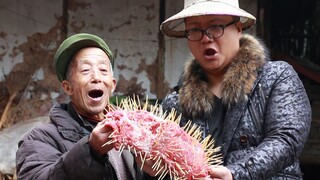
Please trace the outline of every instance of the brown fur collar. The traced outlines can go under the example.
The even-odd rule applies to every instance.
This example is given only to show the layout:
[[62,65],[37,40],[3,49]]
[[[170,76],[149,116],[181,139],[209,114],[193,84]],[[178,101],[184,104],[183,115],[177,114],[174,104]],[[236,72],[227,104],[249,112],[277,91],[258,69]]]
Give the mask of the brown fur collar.
[[[240,40],[240,49],[226,73],[222,85],[223,102],[227,105],[231,105],[248,99],[248,96],[257,77],[258,72],[268,58],[268,53],[264,45],[256,38],[247,34],[243,34]],[[187,117],[192,119],[201,117],[206,113],[211,112],[214,107],[214,95],[208,89],[208,84],[205,75],[196,60],[191,60],[186,63],[184,72],[181,78],[181,81],[179,93],[179,97],[182,113]]]

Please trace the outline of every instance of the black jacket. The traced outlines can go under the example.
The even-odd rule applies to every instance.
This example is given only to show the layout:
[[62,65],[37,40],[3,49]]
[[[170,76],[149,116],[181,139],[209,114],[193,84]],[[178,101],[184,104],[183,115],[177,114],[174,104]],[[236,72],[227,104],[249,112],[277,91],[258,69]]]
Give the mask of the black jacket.
[[[250,35],[243,35],[240,42],[241,46],[238,54],[225,75],[222,88],[223,96],[222,100],[227,109],[222,128],[222,153],[224,157],[224,165],[228,167],[231,171],[235,180],[241,180],[250,179],[254,180],[277,179],[302,179],[302,175],[299,163],[299,157],[302,151],[308,136],[311,122],[311,110],[309,101],[304,87],[297,74],[291,66],[285,62],[281,61],[268,61],[268,54],[265,48],[257,39]],[[172,93],[165,98],[162,103],[164,110],[169,110],[173,108],[182,113],[182,118],[181,123],[185,122],[189,119],[200,125],[207,121],[214,121],[214,118],[203,118],[214,109],[214,95],[209,91],[205,76],[200,66],[195,60],[188,61],[188,63],[182,76],[178,90]]]

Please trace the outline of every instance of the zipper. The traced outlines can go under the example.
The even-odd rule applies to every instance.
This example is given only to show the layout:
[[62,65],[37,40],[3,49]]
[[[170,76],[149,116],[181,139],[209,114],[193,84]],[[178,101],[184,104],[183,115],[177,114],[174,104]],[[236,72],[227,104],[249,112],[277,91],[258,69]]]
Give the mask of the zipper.
[[[259,99],[259,103],[255,104],[250,100],[249,103],[249,108],[248,106],[249,113],[252,118],[253,123],[259,134],[262,133],[262,124],[261,119],[263,118],[262,114],[263,116],[266,106],[266,97],[263,90],[262,89],[260,82],[258,85],[258,96],[260,100]],[[258,115],[260,114],[261,116]]]

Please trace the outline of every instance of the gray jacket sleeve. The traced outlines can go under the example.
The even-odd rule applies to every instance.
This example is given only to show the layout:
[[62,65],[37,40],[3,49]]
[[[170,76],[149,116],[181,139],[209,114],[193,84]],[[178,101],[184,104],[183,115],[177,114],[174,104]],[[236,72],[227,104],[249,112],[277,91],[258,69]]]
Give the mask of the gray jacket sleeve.
[[[20,141],[18,150],[16,154],[16,160],[18,176],[18,179],[50,179],[54,180],[59,179],[103,179],[106,175],[107,172],[104,165],[98,161],[94,159],[90,153],[90,149],[88,143],[88,136],[86,136],[76,143],[70,142],[59,143],[55,139],[51,138],[58,136],[52,131],[45,131],[39,128],[30,132],[24,139]],[[71,149],[67,151],[69,144]]]

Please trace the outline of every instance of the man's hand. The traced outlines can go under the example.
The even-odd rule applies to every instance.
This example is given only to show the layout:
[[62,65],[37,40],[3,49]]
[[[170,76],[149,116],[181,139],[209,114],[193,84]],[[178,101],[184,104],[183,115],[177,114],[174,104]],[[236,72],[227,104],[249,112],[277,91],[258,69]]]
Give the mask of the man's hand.
[[211,170],[209,172],[210,177],[214,180],[233,180],[233,179],[232,175],[230,171],[227,167],[219,165],[212,165],[214,166],[210,166]]
[[109,138],[110,135],[113,131],[111,127],[105,125],[105,122],[108,120],[104,120],[100,122],[99,122],[95,128],[93,130],[90,135],[89,140],[89,144],[90,148],[100,155],[104,155],[113,148],[114,148],[114,144],[113,143],[103,146],[106,142],[108,142],[112,140],[113,139]]

